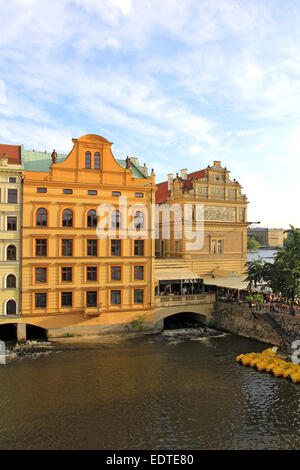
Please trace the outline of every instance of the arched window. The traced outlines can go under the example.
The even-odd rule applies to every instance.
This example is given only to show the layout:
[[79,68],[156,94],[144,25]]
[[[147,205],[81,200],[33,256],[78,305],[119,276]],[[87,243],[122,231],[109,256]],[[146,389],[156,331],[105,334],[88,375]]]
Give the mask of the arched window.
[[16,288],[16,276],[12,274],[11,274],[7,276],[6,281],[6,288]]
[[94,157],[94,168],[96,169],[100,169],[100,154],[99,152],[95,152]]
[[91,167],[91,152],[87,151],[85,154],[85,167],[86,169],[90,169]]
[[16,247],[13,245],[9,245],[7,248],[7,260],[12,261],[16,260],[16,255],[17,255],[16,251]]
[[95,210],[90,210],[87,215],[87,226],[90,227],[96,227],[97,225],[97,215]]
[[111,224],[112,228],[120,228],[121,224],[121,216],[119,211],[114,211],[112,214],[112,222]]
[[68,209],[65,209],[63,212],[62,221],[62,225],[65,227],[72,227],[73,225],[73,214],[72,210]]
[[138,229],[143,229],[144,227],[144,216],[143,212],[139,211],[138,210],[135,214],[134,218],[135,228]]
[[36,226],[47,226],[47,213],[46,209],[43,208],[39,208],[36,213]]
[[6,305],[6,314],[9,315],[15,315],[16,313],[16,302],[13,300],[9,300]]

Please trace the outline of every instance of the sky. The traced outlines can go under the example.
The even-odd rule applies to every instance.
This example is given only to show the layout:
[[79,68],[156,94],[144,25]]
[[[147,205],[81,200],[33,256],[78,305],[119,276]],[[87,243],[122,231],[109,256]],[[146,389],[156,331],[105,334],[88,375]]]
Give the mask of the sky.
[[168,173],[175,173],[186,167],[190,172],[205,168],[215,160],[220,160],[243,187],[243,192],[249,197],[248,220],[266,227],[300,227],[299,192],[300,166],[300,2],[295,0],[171,0],[12,0],[0,0],[0,143],[24,145],[26,149],[44,150],[68,153],[72,148],[72,139],[87,134],[98,134],[113,142],[112,150],[115,158],[137,157],[151,169],[155,168],[156,182],[166,181]]

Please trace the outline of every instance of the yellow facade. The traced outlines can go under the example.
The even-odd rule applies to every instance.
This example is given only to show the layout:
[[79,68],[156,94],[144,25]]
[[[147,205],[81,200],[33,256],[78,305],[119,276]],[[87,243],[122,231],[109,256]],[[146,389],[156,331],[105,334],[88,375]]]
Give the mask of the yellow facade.
[[[74,146],[67,158],[61,163],[52,163],[48,172],[42,171],[24,171],[23,221],[22,302],[23,322],[33,323],[48,329],[64,328],[73,326],[78,334],[87,328],[103,331],[107,325],[123,327],[139,316],[144,315],[145,321],[152,321],[154,306],[153,273],[154,243],[150,236],[150,231],[136,233],[137,240],[126,237],[124,219],[121,213],[121,228],[115,218],[116,232],[113,238],[99,239],[94,225],[95,215],[89,211],[96,211],[100,204],[110,204],[119,211],[119,196],[127,198],[128,208],[135,204],[145,205],[144,217],[151,219],[150,205],[155,189],[154,174],[148,177],[135,170],[134,164],[129,161],[128,168],[121,166],[115,159],[111,151],[111,143],[99,136],[88,135],[73,140]],[[137,214],[134,210],[128,219],[131,223]]]
[[181,175],[174,178],[169,174],[169,181],[158,185],[157,196],[157,202],[172,207],[175,203],[182,208],[182,214],[184,214],[184,206],[191,205],[190,221],[192,230],[196,230],[197,220],[196,205],[203,206],[204,223],[203,228],[203,244],[201,249],[186,249],[187,238],[177,239],[174,235],[174,220],[173,211],[171,215],[171,222],[170,239],[165,241],[162,232],[163,224],[161,219],[159,240],[156,241],[156,254],[158,258],[181,258],[185,260],[190,270],[204,277],[212,275],[219,276],[242,275],[245,270],[245,264],[247,260],[247,197],[242,194],[242,188],[238,182],[230,179],[228,170],[222,167],[220,161],[215,161],[213,166],[209,166],[205,169],[188,175],[186,170],[181,170]]
[[20,285],[20,260],[21,256],[20,249],[21,218],[22,180],[21,165],[15,164],[10,164],[6,156],[0,157],[0,311],[1,323],[7,318],[14,317],[20,313],[20,297],[19,293]]

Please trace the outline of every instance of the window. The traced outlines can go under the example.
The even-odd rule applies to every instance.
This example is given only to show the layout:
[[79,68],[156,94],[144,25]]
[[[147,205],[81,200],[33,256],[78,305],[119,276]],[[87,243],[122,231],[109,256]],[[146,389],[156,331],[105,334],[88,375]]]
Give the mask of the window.
[[16,177],[9,177],[9,183],[16,183],[17,181]]
[[87,291],[86,294],[86,303],[87,307],[96,307],[97,305],[97,291]]
[[90,169],[91,167],[91,152],[87,151],[85,154],[85,167],[86,169]]
[[36,226],[47,226],[47,213],[46,209],[43,208],[39,208],[36,213]]
[[63,189],[63,193],[66,194],[73,194],[73,190],[71,189]]
[[121,291],[119,290],[112,290],[111,293],[111,305],[120,305],[121,303]]
[[134,289],[134,304],[143,304],[144,290],[142,289]]
[[87,215],[87,226],[90,227],[97,227],[97,215],[95,210],[90,210]]
[[143,198],[144,197],[144,193],[136,192],[135,195],[136,198]]
[[71,307],[72,305],[72,292],[62,292],[61,295],[61,306],[64,307]]
[[7,276],[6,281],[6,288],[16,288],[16,276],[12,274],[11,274]]
[[16,247],[13,245],[9,245],[7,248],[7,260],[12,261],[16,260]]
[[100,169],[100,153],[98,152],[97,151],[94,155],[94,168],[96,169]]
[[17,217],[7,217],[7,230],[10,231],[16,231],[17,229]]
[[179,240],[175,241],[175,252],[178,253],[179,251],[179,241],[177,241]]
[[121,279],[121,267],[119,266],[111,266],[111,280],[114,281],[120,281]]
[[62,267],[61,270],[61,278],[62,282],[72,282],[72,267]]
[[36,239],[36,256],[47,256],[47,239]]
[[9,315],[16,315],[16,302],[13,300],[9,300],[6,305],[6,314]]
[[144,266],[134,266],[134,280],[143,280],[144,278]]
[[216,240],[212,240],[211,243],[211,251],[214,255],[216,252]]
[[119,191],[112,191],[112,195],[113,197],[117,197],[121,196],[121,192]]
[[222,253],[223,251],[223,242],[222,240],[218,240],[218,253]]
[[62,221],[62,225],[65,227],[72,227],[73,225],[73,212],[69,209],[65,209],[63,212]]
[[144,256],[144,240],[134,240],[134,256]]
[[13,189],[8,189],[8,201],[6,202],[11,203],[17,203],[17,190]]
[[87,240],[87,256],[97,256],[97,240],[95,239],[91,239]]
[[87,281],[97,281],[97,267],[87,267],[86,273]]
[[144,216],[143,212],[139,211],[138,210],[135,214],[134,220],[135,228],[138,229],[143,229],[144,227]]
[[111,256],[121,256],[121,240],[111,240]]
[[47,188],[42,187],[38,187],[37,189],[37,193],[47,193]]
[[62,256],[72,256],[73,248],[73,240],[71,239],[62,239]]
[[44,267],[37,267],[39,268],[35,268],[35,282],[38,283],[46,283],[47,281],[47,269]]
[[88,195],[97,195],[97,190],[88,190]]
[[121,224],[121,216],[119,211],[113,211],[112,215],[112,219],[111,226],[113,228],[120,228]]
[[38,309],[42,308],[46,308],[47,300],[47,294],[45,293],[36,293],[35,296],[35,308]]

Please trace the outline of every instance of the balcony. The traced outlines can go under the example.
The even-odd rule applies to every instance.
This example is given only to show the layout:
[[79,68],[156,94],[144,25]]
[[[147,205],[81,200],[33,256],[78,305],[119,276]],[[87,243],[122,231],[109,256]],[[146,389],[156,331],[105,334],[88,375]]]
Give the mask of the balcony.
[[199,304],[204,304],[211,303],[215,302],[215,295],[213,294],[201,293],[203,294],[185,295],[173,295],[157,296],[155,299],[155,306],[158,307],[174,306]]

